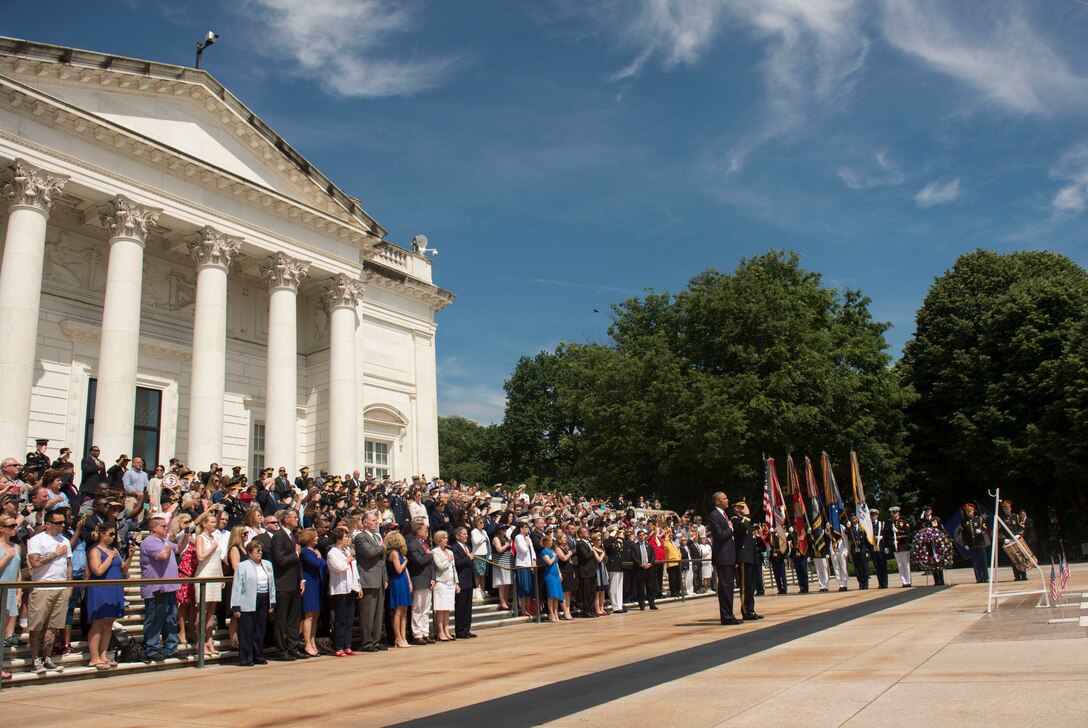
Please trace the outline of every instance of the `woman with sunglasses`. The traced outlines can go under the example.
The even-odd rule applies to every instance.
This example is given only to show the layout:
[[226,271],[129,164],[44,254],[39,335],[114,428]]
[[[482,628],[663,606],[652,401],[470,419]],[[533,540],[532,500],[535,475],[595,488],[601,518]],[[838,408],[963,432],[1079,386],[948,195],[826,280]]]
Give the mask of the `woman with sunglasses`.
[[[87,587],[87,607],[89,627],[88,636],[89,666],[103,671],[117,666],[116,662],[108,659],[106,654],[110,640],[114,620],[124,615],[124,594],[122,585]],[[96,545],[89,550],[88,558],[89,580],[120,579],[128,572],[129,559],[123,560],[116,548],[117,532],[114,522],[102,522],[95,530]]]
[[[19,581],[20,574],[21,558],[18,546],[11,543],[11,539],[15,534],[18,523],[13,516],[2,514],[0,518],[0,581]],[[7,589],[6,596],[4,634],[5,638],[12,640],[6,644],[10,647],[15,645],[14,632],[14,621],[18,613],[19,589]],[[12,675],[4,670],[2,679],[11,679]]]

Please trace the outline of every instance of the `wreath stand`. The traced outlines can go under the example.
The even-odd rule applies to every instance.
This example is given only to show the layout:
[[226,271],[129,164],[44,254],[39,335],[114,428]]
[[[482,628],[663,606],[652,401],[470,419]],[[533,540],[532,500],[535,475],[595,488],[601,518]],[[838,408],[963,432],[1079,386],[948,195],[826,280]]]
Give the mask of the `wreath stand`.
[[1041,588],[1037,589],[1006,592],[1000,592],[998,588],[997,577],[999,535],[998,524],[1003,528],[1010,538],[1015,538],[1015,535],[1008,526],[1000,517],[1000,488],[993,492],[988,492],[995,500],[993,525],[991,530],[992,534],[991,560],[988,587],[988,597],[986,613],[991,613],[1000,598],[1029,595],[1040,595],[1035,608],[1051,608],[1049,592],[1046,586],[1046,578],[1038,562],[1038,557],[1033,558],[1035,568],[1039,575]]

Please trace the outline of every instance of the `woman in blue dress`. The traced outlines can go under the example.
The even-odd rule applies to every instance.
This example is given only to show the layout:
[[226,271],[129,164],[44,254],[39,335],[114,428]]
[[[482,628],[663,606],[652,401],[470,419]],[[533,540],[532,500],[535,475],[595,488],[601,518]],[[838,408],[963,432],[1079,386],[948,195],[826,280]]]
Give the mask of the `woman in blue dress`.
[[390,531],[383,540],[387,558],[387,568],[389,577],[388,592],[388,603],[392,616],[391,620],[396,648],[409,647],[406,636],[407,611],[412,602],[411,584],[407,570],[407,546],[403,535],[397,531]]
[[548,604],[549,622],[559,622],[558,613],[558,604],[563,598],[563,587],[556,554],[552,547],[552,536],[545,534],[541,539],[541,560],[544,566],[544,581]]
[[299,533],[298,540],[301,547],[299,556],[301,561],[305,586],[302,596],[302,615],[301,630],[303,638],[303,648],[307,654],[317,657],[320,653],[316,645],[316,635],[318,619],[327,590],[327,563],[317,548],[318,536],[314,528],[306,528]]
[[[88,586],[86,604],[89,625],[88,636],[89,666],[102,670],[107,670],[118,665],[106,657],[114,620],[124,615],[124,587],[117,586]],[[117,532],[115,522],[107,521],[96,526],[94,539],[97,543],[89,550],[88,559],[89,581],[120,579],[129,568],[129,561],[122,559],[116,548]]]
[[[15,536],[17,525],[16,519],[8,515],[0,515],[0,581],[19,581],[20,575],[21,558],[19,547],[11,543],[11,538]],[[5,620],[3,625],[5,642],[6,647],[16,647],[17,639],[14,634],[15,620],[18,614],[18,589],[7,589],[6,594]],[[2,679],[7,680],[12,678],[11,674],[3,670]],[[11,630],[9,635],[9,624]]]

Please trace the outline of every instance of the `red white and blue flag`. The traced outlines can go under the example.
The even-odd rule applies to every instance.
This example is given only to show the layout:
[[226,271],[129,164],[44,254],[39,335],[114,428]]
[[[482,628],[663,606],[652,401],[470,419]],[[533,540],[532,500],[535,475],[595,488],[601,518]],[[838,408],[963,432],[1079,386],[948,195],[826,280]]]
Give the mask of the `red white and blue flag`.
[[1052,562],[1052,569],[1049,584],[1049,592],[1051,600],[1057,602],[1059,598],[1059,588],[1054,564]]
[[1060,588],[1064,591],[1070,575],[1070,570],[1064,553],[1063,553],[1059,564],[1060,584]]

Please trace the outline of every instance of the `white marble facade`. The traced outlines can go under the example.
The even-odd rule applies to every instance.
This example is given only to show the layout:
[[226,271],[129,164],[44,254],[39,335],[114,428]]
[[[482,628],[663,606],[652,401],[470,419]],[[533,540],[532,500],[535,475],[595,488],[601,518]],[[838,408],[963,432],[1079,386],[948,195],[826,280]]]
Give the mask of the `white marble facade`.
[[431,282],[431,260],[385,241],[386,233],[357,200],[338,189],[204,71],[0,38],[0,186],[4,190],[0,306],[0,456],[23,456],[41,436],[82,456],[91,443],[85,441],[91,380],[97,381],[93,438],[107,461],[133,450],[133,430],[149,416],[135,411],[137,387],[158,393],[158,460],[176,456],[197,469],[213,462],[253,469],[255,436],[263,434],[263,464],[343,473],[372,463],[395,478],[438,471],[434,315],[454,297]]

